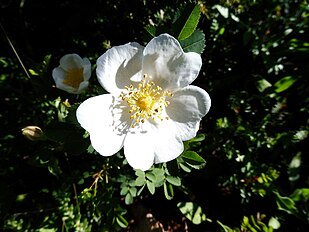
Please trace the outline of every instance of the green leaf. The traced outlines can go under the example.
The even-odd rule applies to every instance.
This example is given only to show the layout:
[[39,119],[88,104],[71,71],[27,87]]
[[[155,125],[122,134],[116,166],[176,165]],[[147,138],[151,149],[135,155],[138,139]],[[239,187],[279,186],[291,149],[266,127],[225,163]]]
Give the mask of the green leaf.
[[197,136],[193,138],[188,141],[188,142],[192,143],[190,142],[201,142],[205,140],[205,134],[198,134]]
[[184,171],[188,173],[190,173],[192,171],[192,167],[186,163],[179,163],[180,168]]
[[48,170],[49,172],[57,177],[59,177],[62,172],[62,170],[60,168],[59,163],[57,158],[52,157],[49,161],[48,166]]
[[161,168],[154,168],[152,171],[154,175],[158,177],[159,176],[164,176],[164,170]]
[[125,187],[122,187],[120,193],[120,195],[124,196],[125,195],[128,193],[129,189],[126,185]]
[[133,198],[134,197],[135,197],[137,193],[137,189],[135,187],[131,187],[130,189],[129,187],[129,191]]
[[117,215],[116,220],[117,224],[122,228],[126,228],[128,225],[128,223],[126,219],[121,215]]
[[171,176],[167,176],[166,179],[167,181],[173,185],[178,186],[182,185],[181,184],[181,179],[178,177]]
[[225,225],[219,221],[216,222],[221,226],[224,231],[225,232],[237,232],[240,230],[236,230],[232,229],[229,227]]
[[143,185],[139,190],[137,193],[137,196],[139,196],[142,192],[146,185]]
[[179,202],[177,205],[177,206],[185,217],[186,217],[195,224],[197,225],[203,222],[204,221],[206,221],[206,215],[202,212],[202,208],[196,204],[192,202]]
[[302,201],[300,200],[308,201],[309,197],[309,188],[299,188],[301,189],[296,189],[290,196],[291,199],[295,201]]
[[175,34],[180,41],[185,39],[189,37],[195,30],[198,24],[201,15],[200,8],[199,4],[194,5],[190,4],[188,4],[184,9],[181,14],[179,18],[177,19],[173,25],[173,27]]
[[96,152],[92,145],[90,144],[87,149],[87,152],[90,154],[92,154]]
[[40,74],[36,72],[32,69],[30,69],[28,70],[31,75],[39,76],[38,75]]
[[156,27],[152,25],[147,25],[145,28],[145,29],[151,36],[155,37],[156,35]]
[[125,197],[125,204],[129,205],[133,203],[133,197],[129,192]]
[[164,170],[163,170],[160,168],[156,168],[152,170],[152,172],[155,176],[155,180],[154,182],[156,187],[158,187],[162,185],[163,184],[162,182],[164,181],[165,175]]
[[155,174],[151,172],[147,172],[146,175],[147,179],[148,179],[152,182],[156,182],[156,178]]
[[195,152],[193,151],[187,151],[185,152],[181,155],[183,159],[187,162],[191,164],[199,164],[206,163],[206,161],[200,156]]
[[154,183],[153,183],[149,181],[147,181],[147,187],[149,191],[152,195],[155,193],[155,187]]
[[181,41],[180,42],[181,45],[185,53],[186,52],[195,52],[200,54],[204,51],[205,45],[205,34],[200,30],[195,30],[189,37]]
[[146,182],[146,180],[144,176],[140,176],[136,178],[135,183],[136,186],[143,186]]
[[84,183],[84,179],[80,179],[77,183],[79,185],[85,184]]
[[300,175],[301,163],[301,152],[298,152],[293,158],[288,167],[288,171],[289,179],[291,182],[294,182],[299,179]]
[[256,83],[256,86],[259,91],[262,92],[266,89],[272,86],[271,83],[270,83],[265,79],[260,79],[262,80],[258,80]]
[[298,214],[297,209],[295,205],[295,203],[292,199],[288,197],[284,197],[279,194],[278,192],[274,192],[276,197],[276,202],[279,210],[282,210],[290,214]]
[[278,81],[274,84],[275,90],[275,92],[279,93],[284,91],[291,87],[295,82],[297,80],[293,77],[291,76],[287,76],[283,78]]
[[139,169],[135,171],[135,175],[137,175],[139,177],[144,177],[145,179],[145,172],[141,170],[140,171]]
[[259,226],[261,225],[261,226],[265,225],[265,224],[255,218],[255,216],[251,215],[250,216],[250,221],[251,223],[249,229],[250,227],[253,228],[257,229],[257,231],[261,231],[263,229]]
[[164,182],[164,193],[167,200],[171,200],[173,198],[174,194],[173,187],[170,183],[166,182]]

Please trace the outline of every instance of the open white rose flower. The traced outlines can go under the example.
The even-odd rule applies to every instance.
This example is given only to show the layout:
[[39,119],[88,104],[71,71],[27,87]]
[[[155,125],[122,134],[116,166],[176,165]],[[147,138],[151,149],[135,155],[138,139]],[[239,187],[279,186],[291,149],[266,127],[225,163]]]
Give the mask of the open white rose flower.
[[54,80],[56,84],[56,87],[67,92],[75,94],[79,94],[80,93],[87,88],[89,84],[88,80],[90,79],[91,75],[91,64],[88,58],[82,58],[76,54],[65,54],[60,60],[60,65],[52,70],[52,75]]
[[196,136],[201,118],[207,114],[211,105],[211,99],[206,91],[196,86],[190,85],[198,76],[202,63],[201,56],[193,52],[185,53],[176,39],[168,34],[162,34],[152,39],[145,48],[135,42],[113,47],[105,52],[97,61],[97,67],[96,71],[99,82],[109,94],[105,94],[89,98],[79,106],[76,113],[78,121],[85,130],[89,132],[92,145],[97,152],[104,156],[111,156],[123,148],[126,159],[131,166],[136,169],[147,170],[155,163],[167,162],[178,157],[184,150],[183,142]]

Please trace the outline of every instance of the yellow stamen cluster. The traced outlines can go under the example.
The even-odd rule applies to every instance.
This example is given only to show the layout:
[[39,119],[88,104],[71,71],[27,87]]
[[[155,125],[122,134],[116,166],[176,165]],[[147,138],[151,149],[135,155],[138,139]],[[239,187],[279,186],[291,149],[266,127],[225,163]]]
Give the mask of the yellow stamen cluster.
[[120,94],[120,98],[124,101],[126,101],[129,107],[130,119],[133,119],[132,127],[134,127],[140,123],[143,123],[150,118],[156,121],[159,120],[169,119],[164,115],[164,108],[168,106],[169,102],[165,99],[167,95],[168,96],[172,96],[172,93],[169,91],[163,91],[161,87],[156,85],[154,82],[150,82],[151,77],[145,74],[143,78],[136,88],[131,84],[129,87],[125,85],[125,90]]
[[63,83],[76,89],[78,89],[80,85],[80,83],[84,80],[83,75],[83,68],[78,68],[80,69],[71,69],[67,71],[67,75],[65,80],[63,80]]

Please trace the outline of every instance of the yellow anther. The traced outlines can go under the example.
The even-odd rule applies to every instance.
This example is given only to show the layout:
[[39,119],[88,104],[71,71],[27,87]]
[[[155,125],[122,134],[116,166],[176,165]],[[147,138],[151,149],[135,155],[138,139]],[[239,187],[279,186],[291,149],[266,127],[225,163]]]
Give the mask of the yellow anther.
[[130,119],[133,120],[132,124],[132,128],[136,126],[141,122],[142,123],[149,119],[157,120],[161,121],[166,118],[163,114],[164,114],[164,107],[167,107],[170,103],[164,99],[167,96],[171,96],[171,91],[163,91],[161,87],[156,85],[154,82],[148,82],[151,77],[146,74],[143,77],[143,78],[139,84],[135,88],[131,83],[129,87],[125,86],[125,91],[120,94],[120,98],[124,101],[126,101],[129,107]]

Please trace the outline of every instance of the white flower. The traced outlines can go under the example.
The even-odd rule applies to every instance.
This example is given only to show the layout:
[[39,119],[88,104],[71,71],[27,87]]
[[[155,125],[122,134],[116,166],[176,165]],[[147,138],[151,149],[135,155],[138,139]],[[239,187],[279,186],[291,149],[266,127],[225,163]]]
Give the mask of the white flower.
[[63,56],[60,60],[60,65],[53,69],[52,75],[54,80],[56,84],[56,87],[60,89],[74,94],[78,94],[87,88],[89,84],[88,80],[90,79],[91,73],[91,64],[88,58],[84,58],[82,59],[79,55],[75,54],[68,54]]
[[200,55],[192,52],[184,53],[178,41],[168,34],[163,34],[151,40],[145,48],[137,43],[130,43],[112,48],[98,58],[96,71],[99,82],[110,94],[106,94],[89,98],[80,105],[77,110],[77,118],[82,127],[89,132],[92,145],[97,152],[104,156],[110,156],[116,153],[123,147],[125,156],[129,164],[136,169],[147,170],[155,163],[167,162],[178,157],[183,151],[183,141],[188,140],[196,136],[200,120],[210,109],[211,101],[207,92],[196,86],[190,85],[196,78],[200,70],[202,63]]

